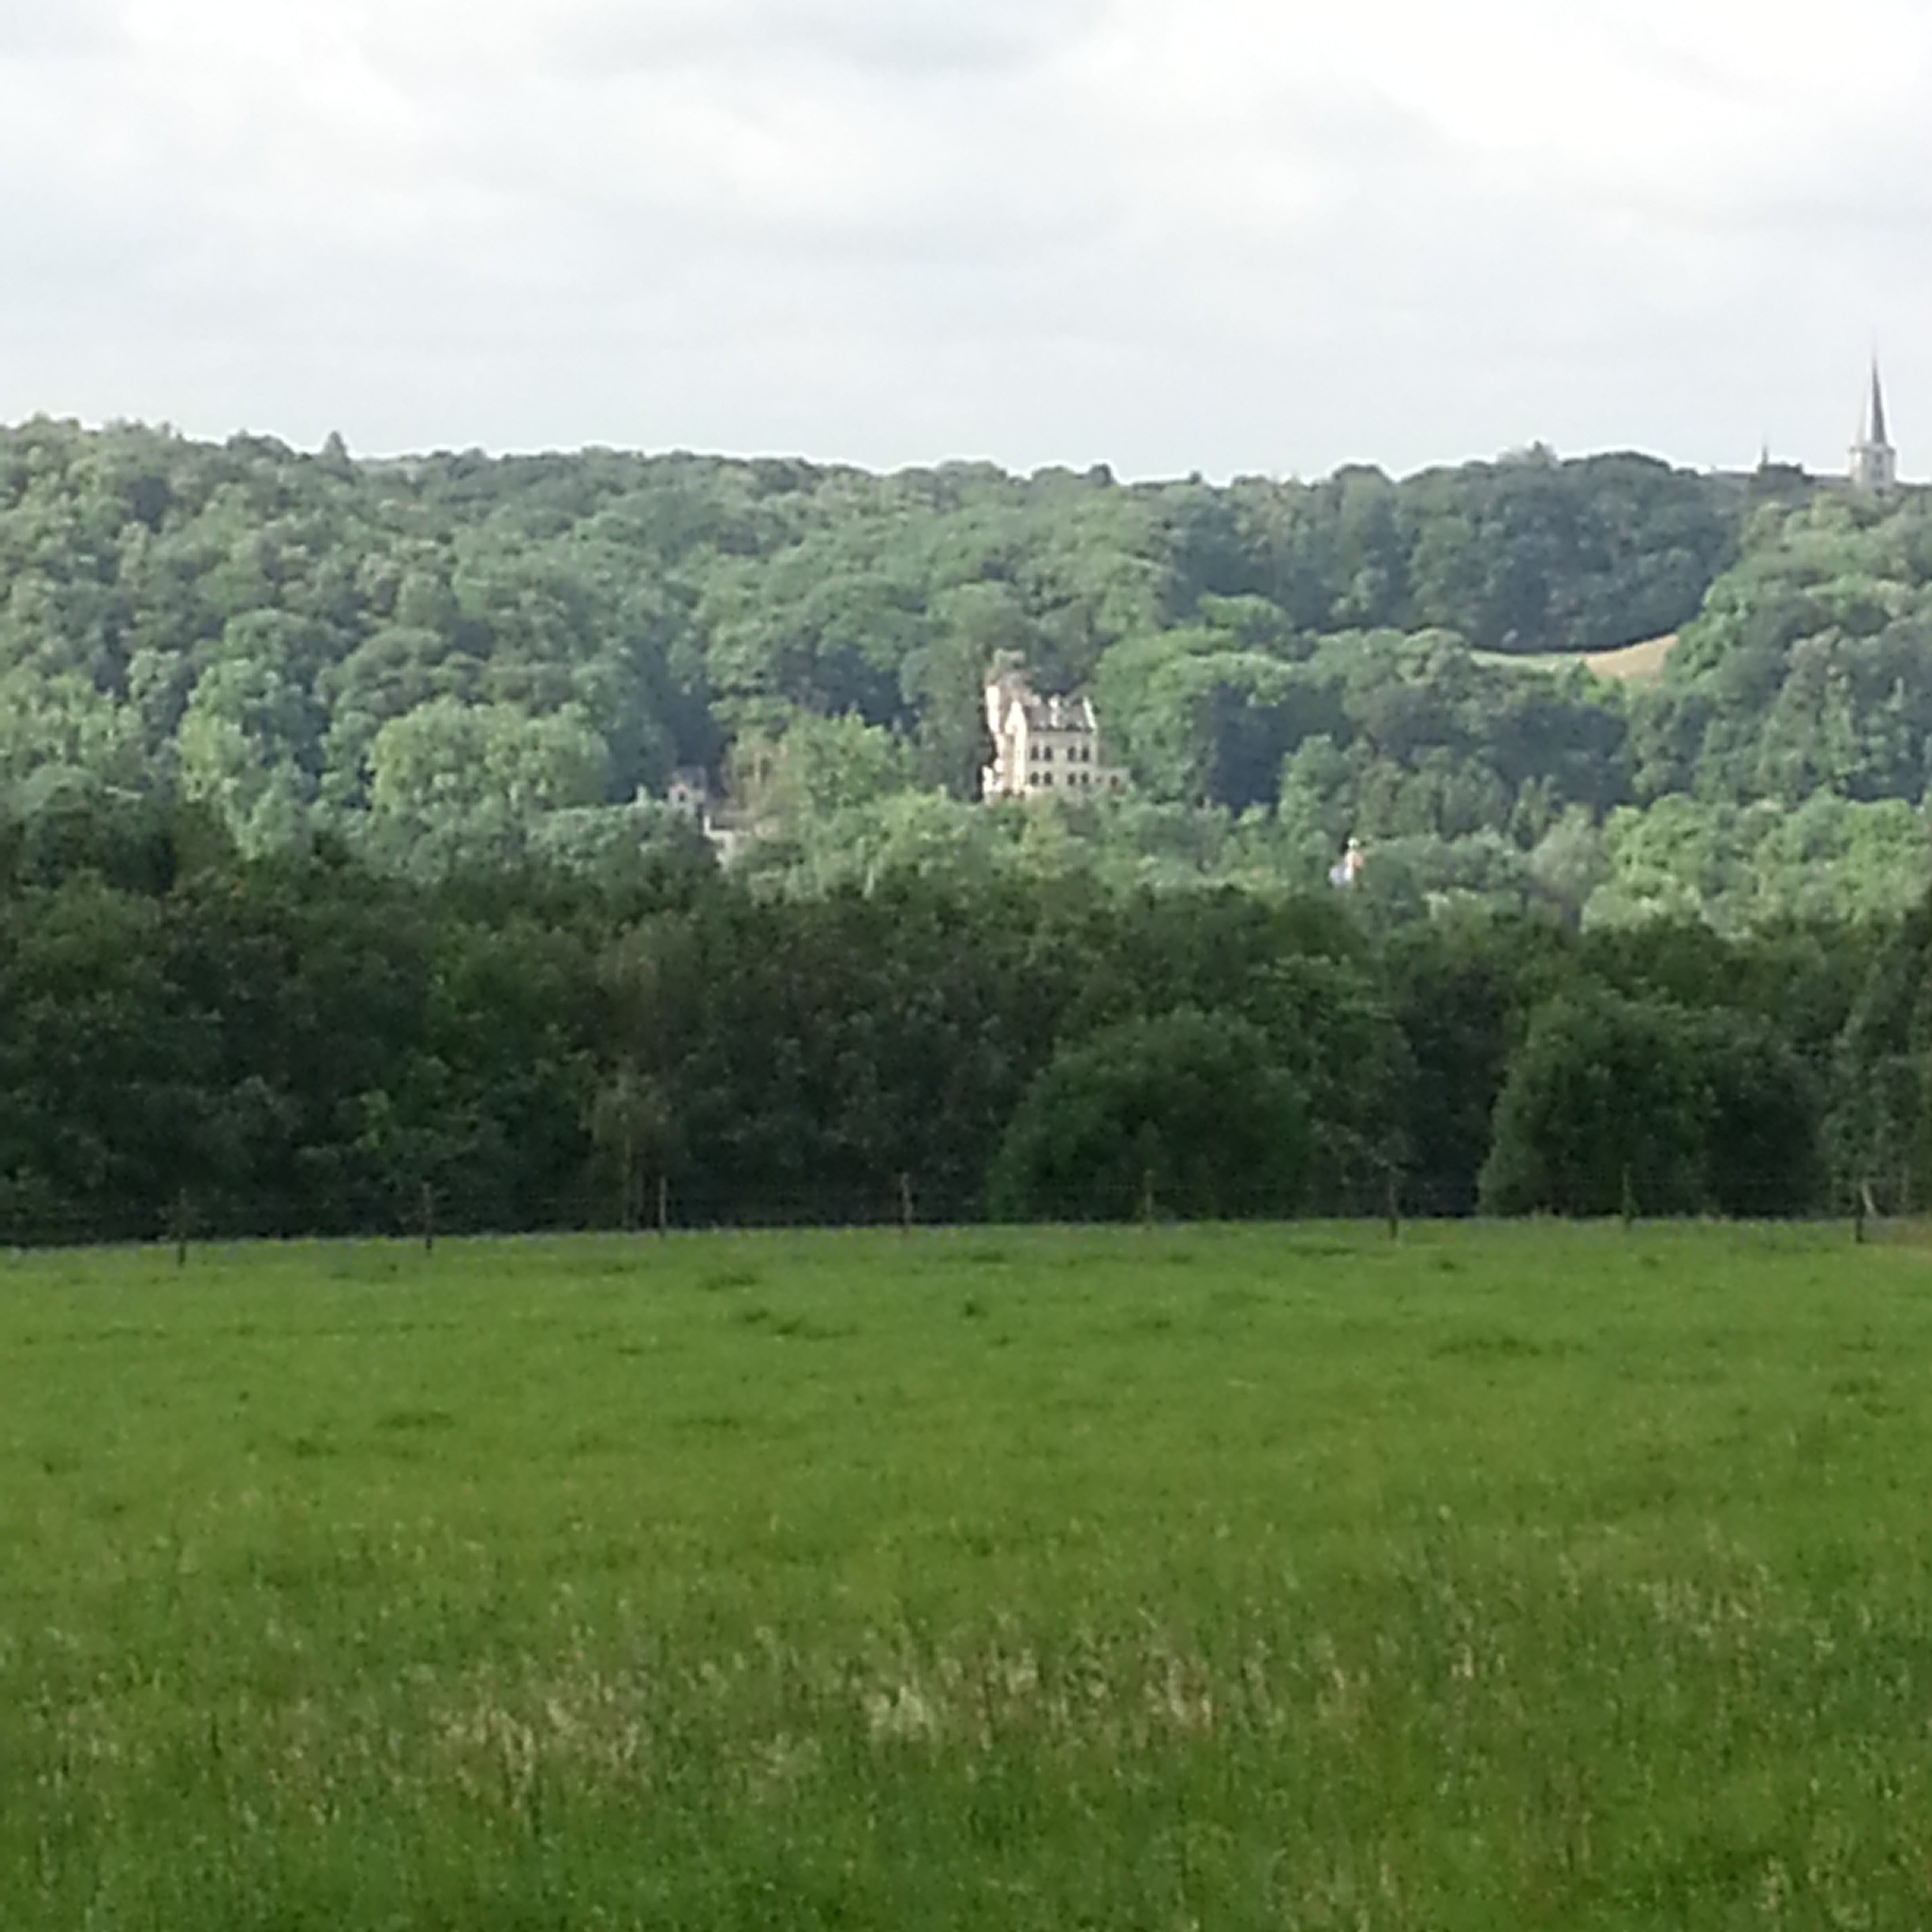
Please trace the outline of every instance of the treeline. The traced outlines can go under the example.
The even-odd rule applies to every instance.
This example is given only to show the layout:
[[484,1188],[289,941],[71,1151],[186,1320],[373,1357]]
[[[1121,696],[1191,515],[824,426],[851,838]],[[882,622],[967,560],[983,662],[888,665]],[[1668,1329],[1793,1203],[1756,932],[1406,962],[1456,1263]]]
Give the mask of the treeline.
[[[1395,481],[1363,468],[1317,483],[1117,485],[1104,470],[1018,477],[972,464],[882,477],[799,462],[611,454],[494,459],[475,453],[358,466],[338,442],[310,456],[260,437],[213,446],[133,426],[94,432],[43,421],[0,433],[0,780],[60,764],[207,804],[245,851],[283,850],[319,829],[365,842],[376,862],[426,871],[505,857],[545,815],[661,795],[674,768],[699,766],[749,790],[800,719],[851,717],[885,733],[902,752],[901,783],[970,796],[983,751],[979,686],[996,653],[1019,657],[1046,688],[1089,683],[1111,649],[1200,622],[1234,627],[1243,649],[1366,631],[1450,631],[1475,649],[1565,651],[1631,642],[1687,620],[1734,547],[1735,491],[1634,455],[1559,463],[1541,453]],[[1205,774],[1163,768],[1148,729],[1152,791],[1243,803],[1272,788],[1225,755]]]
[[1728,944],[1691,925],[1578,935],[1549,918],[1447,918],[1372,934],[1336,896],[1280,901],[1234,892],[1162,896],[1005,881],[972,886],[902,874],[802,901],[758,897],[716,871],[702,846],[620,854],[601,871],[524,867],[417,887],[374,873],[339,848],[249,862],[234,856],[210,816],[99,796],[0,827],[0,1240],[153,1238],[185,1216],[201,1234],[391,1232],[416,1226],[426,1202],[446,1229],[647,1225],[663,1204],[677,1223],[1031,1217],[1496,1212],[1797,1214],[1924,1202],[1932,1178],[1927,919],[1784,931]]
[[[95,432],[42,421],[0,432],[0,796],[32,814],[76,776],[204,811],[253,857],[340,844],[376,871],[422,880],[529,863],[595,870],[625,848],[680,841],[661,803],[674,771],[695,768],[735,811],[747,864],[769,889],[804,897],[908,867],[979,879],[1092,876],[1106,885],[1315,886],[1351,834],[1372,847],[1367,890],[1390,918],[1471,900],[1492,910],[1551,905],[1594,924],[1690,915],[1736,930],[1763,919],[1900,912],[1928,883],[1923,843],[1905,831],[1932,778],[1932,515],[1917,493],[1861,500],[1771,468],[1751,478],[1697,476],[1634,455],[1559,461],[1541,450],[1396,480],[1358,466],[1319,482],[1118,483],[1104,470],[1018,477],[970,463],[882,476],[799,462],[613,453],[495,459],[476,452],[358,464],[336,440],[314,455],[248,436],[216,446],[133,426]],[[971,803],[986,750],[981,681],[998,659],[1020,661],[1043,689],[1091,687],[1136,794],[1119,807],[987,814]],[[1625,685],[1591,673],[1579,654],[1682,632],[1659,677]]]
[[1025,837],[926,801],[908,805],[888,735],[848,720],[796,724],[779,760],[784,839],[764,859],[791,889],[811,890],[890,859],[991,867],[1083,862],[1115,882],[1315,885],[1351,835],[1370,847],[1363,891],[1391,917],[1472,900],[1492,909],[1555,904],[1574,921],[1608,925],[1690,916],[1733,931],[1788,918],[1844,919],[1903,912],[1932,882],[1924,819],[1932,741],[1932,510],[1922,494],[1865,500],[1771,475],[1747,500],[1739,560],[1718,575],[1658,672],[1626,684],[1594,675],[1580,659],[1481,653],[1451,630],[1304,632],[1257,594],[1200,596],[1189,622],[1122,638],[1102,653],[1093,681],[1104,718],[1137,781],[1131,806],[1056,808],[1054,833]]

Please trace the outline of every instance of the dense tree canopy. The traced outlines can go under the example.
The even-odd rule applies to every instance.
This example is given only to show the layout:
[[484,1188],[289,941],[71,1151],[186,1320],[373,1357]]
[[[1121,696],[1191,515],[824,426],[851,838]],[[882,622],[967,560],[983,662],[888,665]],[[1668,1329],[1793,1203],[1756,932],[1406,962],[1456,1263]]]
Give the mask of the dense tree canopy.
[[1292,1215],[1309,1189],[1307,1104],[1290,1075],[1274,1063],[1265,1034],[1237,1016],[1183,1009],[1118,1023],[1061,1050],[1028,1088],[996,1152],[989,1183],[990,1210],[998,1219],[1121,1219],[1166,1211],[1196,1219]]
[[[1380,1211],[1391,1192],[1418,1210],[1795,1211],[1932,1195],[1932,1024],[1924,917],[1932,711],[1932,506],[1913,492],[1863,500],[1791,477],[1698,477],[1634,455],[1559,462],[1542,451],[1397,481],[1358,468],[1320,482],[1151,483],[960,464],[884,477],[798,462],[618,455],[388,460],[37,421],[0,435],[0,1237],[152,1234],[182,1211],[227,1231],[393,1227],[434,1201],[446,1224],[492,1227],[648,1219],[660,1193],[687,1220],[856,1216],[1019,1212]],[[1127,796],[979,804],[984,676],[1015,661],[1044,690],[1090,689],[1134,785]],[[691,769],[728,810],[730,865],[667,792]],[[1626,680],[1583,658],[1679,631]],[[1348,891],[1324,882],[1351,834],[1369,855]]]
[[1540,1208],[1580,1215],[1717,1213],[1758,1217],[1800,1212],[1819,1199],[1820,1110],[1799,1058],[1765,1021],[1727,1009],[1690,1013],[1659,996],[1634,1000],[1598,986],[1555,998],[1536,1013],[1499,1098],[1481,1188],[1483,1204],[1493,1212],[1518,1213]]
[[334,848],[256,859],[237,852],[207,805],[170,807],[70,782],[31,817],[0,816],[0,1241],[154,1237],[185,1211],[204,1232],[392,1231],[415,1222],[428,1197],[442,1226],[507,1229],[649,1221],[661,1195],[679,1222],[868,1219],[919,1215],[1320,1213],[1499,1211],[1786,1213],[1921,1204],[1932,1191],[1932,998],[1926,918],[1781,929],[1735,941],[1671,921],[1579,934],[1552,912],[1497,917],[1475,908],[1387,929],[1354,900],[1108,890],[1085,878],[883,872],[871,887],[777,897],[719,870],[702,844],[625,844],[595,867],[526,854],[421,887]]
[[[678,843],[661,802],[676,769],[697,768],[736,810],[748,867],[771,889],[810,896],[910,868],[976,878],[1095,877],[1110,886],[1229,882],[1281,892],[1316,886],[1351,833],[1374,849],[1365,893],[1388,919],[1470,900],[1604,923],[1690,915],[1734,930],[1784,916],[1902,912],[1927,882],[1919,819],[1932,772],[1932,516],[1914,494],[1865,500],[1790,477],[1702,477],[1631,454],[1561,462],[1542,449],[1398,480],[1356,467],[1319,482],[1118,483],[1103,469],[1017,477],[972,463],[882,476],[799,462],[586,453],[496,459],[475,452],[358,463],[337,444],[312,456],[261,437],[212,445],[133,425],[92,432],[44,420],[0,432],[0,791],[24,814],[67,773],[202,809],[242,853],[267,857],[335,841],[382,871],[425,879],[527,860],[602,865],[627,842]],[[1020,662],[1042,689],[1090,688],[1135,786],[1129,800],[1009,813],[972,803],[985,749],[981,682],[999,661]],[[1589,670],[1583,655],[1682,631],[1660,676],[1623,683]]]

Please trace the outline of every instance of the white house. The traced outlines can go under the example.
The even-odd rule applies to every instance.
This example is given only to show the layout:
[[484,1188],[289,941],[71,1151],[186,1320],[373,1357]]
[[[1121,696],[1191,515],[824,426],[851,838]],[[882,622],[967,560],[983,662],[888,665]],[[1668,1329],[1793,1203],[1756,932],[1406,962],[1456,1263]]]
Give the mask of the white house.
[[982,770],[982,797],[987,800],[1058,794],[1122,793],[1129,788],[1127,772],[1105,762],[1098,717],[1090,698],[1035,695],[1018,671],[1004,670],[985,686],[987,719],[994,747],[994,761]]

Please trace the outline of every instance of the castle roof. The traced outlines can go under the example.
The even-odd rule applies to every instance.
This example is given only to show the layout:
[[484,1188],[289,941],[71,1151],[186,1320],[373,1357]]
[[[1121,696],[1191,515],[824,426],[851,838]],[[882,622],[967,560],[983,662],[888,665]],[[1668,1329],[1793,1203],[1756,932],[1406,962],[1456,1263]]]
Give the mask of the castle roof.
[[1093,707],[1087,698],[1069,698],[1056,695],[1041,697],[1028,694],[1023,701],[1028,724],[1034,730],[1068,731],[1092,731],[1097,727]]
[[1098,728],[1096,714],[1090,698],[1085,696],[1040,695],[1034,692],[1022,674],[1008,670],[996,680],[992,688],[998,692],[998,715],[1001,720],[1009,719],[1015,707],[1021,711],[1028,729],[1035,732],[1096,732]]

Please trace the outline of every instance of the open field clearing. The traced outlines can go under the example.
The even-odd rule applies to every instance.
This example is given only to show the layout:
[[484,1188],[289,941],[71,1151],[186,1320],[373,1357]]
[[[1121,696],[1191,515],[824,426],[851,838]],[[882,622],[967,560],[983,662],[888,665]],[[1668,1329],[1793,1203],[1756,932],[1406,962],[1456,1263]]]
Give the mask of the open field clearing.
[[1595,675],[1619,681],[1631,683],[1650,683],[1661,676],[1667,658],[1677,642],[1676,634],[1672,633],[1620,649],[1586,654],[1584,661]]
[[782,1236],[268,1249],[0,1257],[0,1925],[9,1932],[483,1932],[637,1928],[1049,1929],[1923,1926],[1932,1908],[1932,1253],[1820,1230],[1523,1226],[1200,1230]]
[[1597,676],[1617,682],[1636,684],[1650,683],[1661,678],[1668,657],[1678,641],[1674,632],[1620,648],[1594,652],[1520,653],[1478,650],[1471,653],[1477,662],[1492,666],[1562,672],[1581,663]]

